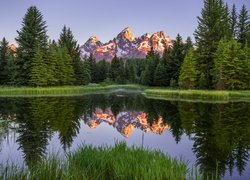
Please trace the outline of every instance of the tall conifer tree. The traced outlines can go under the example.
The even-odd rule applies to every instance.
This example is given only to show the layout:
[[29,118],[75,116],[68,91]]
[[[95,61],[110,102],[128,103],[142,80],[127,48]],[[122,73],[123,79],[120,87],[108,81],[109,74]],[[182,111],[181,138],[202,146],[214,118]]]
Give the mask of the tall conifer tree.
[[27,11],[23,19],[21,31],[17,31],[18,35],[16,39],[17,43],[18,43],[17,54],[18,58],[17,63],[17,72],[16,83],[22,85],[28,85],[31,75],[31,68],[35,54],[35,51],[38,46],[42,52],[46,51],[48,43],[48,37],[46,34],[47,32],[46,27],[47,29],[46,23],[43,19],[43,17],[41,13],[35,6],[31,6]]
[[75,84],[79,85],[83,84],[84,77],[83,70],[83,65],[80,59],[80,50],[79,45],[75,39],[71,30],[65,26],[64,26],[60,35],[60,37],[58,41],[59,47],[64,48],[66,48],[72,60],[73,67],[76,80]]
[[4,37],[1,42],[0,40],[0,84],[7,84],[8,80],[7,76],[8,74],[7,70],[6,72],[6,66],[8,61],[9,55],[8,50],[9,46],[8,48],[9,43]]
[[244,47],[247,42],[249,44],[250,38],[249,40],[250,36],[250,18],[248,12],[248,10],[247,10],[245,5],[243,5],[241,9],[239,14],[238,29],[238,33],[237,38],[239,43],[241,43],[241,47]]
[[227,9],[224,4],[222,0],[204,0],[204,6],[201,12],[201,16],[198,19],[198,26],[194,33],[196,41],[196,44],[198,48],[200,69],[202,74],[204,74],[206,87],[204,88],[213,88],[212,77],[213,74],[212,71],[214,63],[214,59],[215,53],[217,49],[219,41],[223,38],[228,35],[228,29],[229,25],[227,21],[228,20],[227,13],[228,15]]

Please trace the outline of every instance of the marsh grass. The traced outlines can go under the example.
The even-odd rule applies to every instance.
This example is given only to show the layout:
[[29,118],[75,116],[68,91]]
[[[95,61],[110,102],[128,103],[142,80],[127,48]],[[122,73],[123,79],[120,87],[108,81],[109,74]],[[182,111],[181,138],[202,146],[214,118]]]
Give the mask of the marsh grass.
[[112,147],[104,146],[100,147],[86,146],[81,147],[75,152],[67,155],[67,159],[62,160],[55,156],[44,160],[35,166],[29,168],[4,165],[0,165],[0,179],[12,180],[13,179],[37,179],[41,180],[64,179],[113,179],[166,179],[186,179],[188,174],[188,169],[186,163],[169,157],[159,151],[152,151],[138,147],[127,147],[125,143],[119,143]]
[[178,100],[178,101],[182,100],[189,101],[187,100],[194,101],[205,101],[218,102],[239,101],[250,101],[250,91],[222,91],[202,90],[182,90],[162,89],[146,89],[144,92],[147,97],[152,98],[157,98],[171,100]]
[[4,97],[9,96],[21,96],[19,97],[28,96],[73,96],[89,94],[111,92],[115,90],[132,90],[136,91],[144,89],[141,87],[143,86],[133,85],[114,85],[104,86],[96,84],[97,85],[93,84],[94,85],[82,86],[71,86],[51,87],[1,87],[0,90],[0,96]]
[[85,86],[72,86],[50,87],[38,87],[34,88],[30,87],[0,87],[0,97],[21,97],[28,96],[26,97],[41,96],[79,96],[89,94],[112,93],[112,92],[121,91],[143,92],[148,98],[153,98],[170,100],[187,101],[202,101],[217,102],[240,101],[250,101],[250,91],[223,91],[201,90],[180,90],[176,89],[156,88],[142,86],[133,84],[121,85],[109,85],[105,86],[97,84],[92,84]]

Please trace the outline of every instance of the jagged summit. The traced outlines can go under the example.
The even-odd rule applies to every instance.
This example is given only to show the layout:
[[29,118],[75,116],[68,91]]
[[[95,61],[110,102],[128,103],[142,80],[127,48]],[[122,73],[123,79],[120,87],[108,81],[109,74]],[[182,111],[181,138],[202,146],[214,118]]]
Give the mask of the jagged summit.
[[84,45],[81,46],[81,56],[89,55],[91,52],[97,60],[103,60],[101,59],[111,60],[115,55],[122,58],[144,58],[149,50],[153,47],[153,49],[162,54],[165,48],[172,45],[172,41],[170,37],[165,35],[163,31],[157,32],[151,35],[148,32],[140,37],[135,37],[132,33],[131,27],[127,27],[121,31],[114,39],[106,43],[102,43],[96,36],[91,36]]
[[124,29],[117,35],[118,40],[119,39],[126,39],[130,41],[133,41],[135,38],[133,34],[132,35],[132,31],[130,27],[128,27]]

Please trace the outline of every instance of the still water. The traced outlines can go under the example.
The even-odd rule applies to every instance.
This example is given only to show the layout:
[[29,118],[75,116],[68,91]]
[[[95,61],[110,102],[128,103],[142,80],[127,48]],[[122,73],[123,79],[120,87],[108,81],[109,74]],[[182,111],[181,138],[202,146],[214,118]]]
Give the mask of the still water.
[[60,155],[74,151],[80,146],[86,144],[90,144],[95,146],[102,145],[113,145],[118,141],[125,141],[130,146],[134,145],[146,147],[150,149],[158,149],[169,155],[189,162],[189,167],[198,166],[203,173],[210,174],[215,173],[217,164],[219,173],[222,179],[250,179],[250,161],[249,157],[250,149],[250,103],[239,102],[229,103],[196,103],[147,99],[143,95],[139,94],[114,93],[113,94],[88,95],[80,97],[47,97],[25,98],[0,98],[0,162],[4,163],[11,162],[15,164],[20,165],[24,163],[29,166],[40,161],[43,157],[56,153]]

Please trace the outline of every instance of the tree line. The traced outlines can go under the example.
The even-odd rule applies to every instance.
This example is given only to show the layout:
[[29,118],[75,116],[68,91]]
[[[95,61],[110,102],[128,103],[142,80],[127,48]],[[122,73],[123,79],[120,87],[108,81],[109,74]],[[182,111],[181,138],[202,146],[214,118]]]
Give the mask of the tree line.
[[17,31],[18,35],[16,39],[18,46],[16,54],[10,52],[7,40],[4,37],[0,43],[0,85],[29,86],[50,86],[73,85],[83,85],[91,83],[135,83],[150,86],[158,86],[188,89],[217,89],[221,90],[248,89],[250,88],[250,20],[249,13],[244,4],[238,13],[234,4],[231,11],[226,3],[222,0],[204,0],[204,6],[198,19],[198,26],[194,33],[195,43],[192,42],[189,36],[185,42],[179,34],[178,34],[171,47],[165,49],[163,55],[161,56],[151,48],[146,57],[142,59],[138,58],[134,59],[122,59],[115,56],[110,62],[103,60],[97,62],[92,54],[80,60],[80,48],[70,28],[64,26],[58,40],[48,40],[46,23],[43,19],[42,13],[34,6],[29,7],[23,19],[21,30]]

